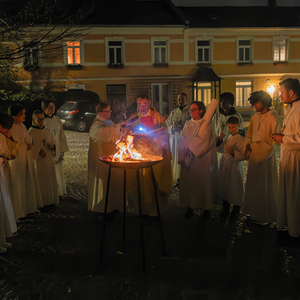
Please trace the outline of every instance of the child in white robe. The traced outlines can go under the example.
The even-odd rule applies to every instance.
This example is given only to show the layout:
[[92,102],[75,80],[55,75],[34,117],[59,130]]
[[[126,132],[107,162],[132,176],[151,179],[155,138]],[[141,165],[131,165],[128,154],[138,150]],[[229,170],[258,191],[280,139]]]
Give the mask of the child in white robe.
[[203,132],[197,134],[197,138],[201,141],[199,150],[200,154],[196,156],[191,152],[189,147],[192,146],[194,136],[201,123],[201,121],[206,111],[206,106],[201,102],[195,101],[191,103],[190,108],[191,120],[186,122],[182,131],[182,138],[179,145],[179,162],[181,165],[181,170],[179,186],[179,200],[181,204],[188,207],[188,210],[184,218],[189,219],[193,214],[193,210],[196,209],[203,210],[202,220],[207,221],[215,204],[218,204],[217,186],[218,176],[217,155],[215,142],[215,138],[211,124],[210,123]]
[[[222,199],[222,210],[220,214],[220,221],[225,222],[229,215],[229,222],[233,222],[237,220],[240,212],[240,208],[243,204],[244,192],[243,171],[241,161],[245,160],[244,153],[244,137],[240,135],[239,129],[240,127],[240,122],[237,116],[231,116],[227,121],[227,125],[230,135],[225,138],[217,150],[218,152],[223,153],[220,160],[219,177],[220,198]],[[230,205],[234,205],[230,214],[230,211]]]
[[37,176],[32,157],[32,139],[29,135],[27,129],[23,123],[25,120],[25,107],[20,104],[14,104],[10,106],[8,111],[10,116],[14,119],[14,123],[11,129],[11,134],[18,143],[18,151],[16,159],[9,161],[10,165],[10,178],[11,186],[10,193],[16,219],[24,217],[28,214],[37,212],[37,208],[43,207],[42,206],[41,196],[37,180]]
[[245,139],[246,146],[245,150],[245,154],[249,161],[245,191],[243,213],[249,214],[251,219],[257,223],[263,225],[276,221],[277,215],[277,201],[278,173],[275,155],[275,141],[271,139],[271,134],[277,132],[277,128],[280,124],[277,112],[271,106],[272,100],[269,94],[263,91],[259,91],[251,94],[249,101],[255,108],[257,113],[252,116]]
[[65,177],[64,174],[63,167],[64,153],[69,150],[65,134],[64,134],[62,122],[56,114],[55,116],[55,105],[54,101],[50,100],[43,100],[41,104],[42,109],[45,114],[45,118],[44,123],[46,129],[48,129],[54,138],[56,146],[56,154],[53,158],[55,165],[56,176],[58,185],[59,195],[63,196],[67,194]]
[[8,146],[6,141],[8,137],[12,138],[11,137],[9,129],[12,127],[13,121],[11,117],[4,113],[0,113],[0,254],[6,252],[8,248],[12,247],[10,243],[6,242],[6,237],[11,237],[17,230],[15,219],[10,197],[7,186],[6,178],[4,174],[3,168],[6,163],[7,166],[7,161],[12,158],[11,152]]
[[44,113],[40,110],[35,110],[32,115],[32,126],[29,130],[29,134],[32,138],[33,144],[33,150],[32,148],[34,162],[36,167],[38,178],[39,187],[41,192],[43,205],[59,204],[58,186],[57,182],[55,169],[52,152],[55,148],[55,143],[53,138],[49,130],[45,128],[44,123]]

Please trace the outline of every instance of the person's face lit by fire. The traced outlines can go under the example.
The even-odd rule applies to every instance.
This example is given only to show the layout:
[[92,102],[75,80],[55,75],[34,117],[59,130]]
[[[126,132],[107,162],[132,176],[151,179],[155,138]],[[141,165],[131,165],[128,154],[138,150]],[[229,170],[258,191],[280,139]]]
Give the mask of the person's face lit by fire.
[[12,117],[16,123],[21,123],[25,121],[25,117],[26,117],[25,113],[25,109],[21,110],[16,116],[12,116]]
[[281,85],[280,88],[280,97],[284,103],[288,103],[294,100],[293,96],[295,95],[293,91],[291,90],[287,90],[285,86],[283,85]]
[[139,98],[137,101],[138,109],[140,113],[144,116],[146,115],[150,108],[151,102],[151,101],[145,98]]
[[50,117],[54,114],[55,110],[55,104],[53,102],[49,103],[49,104],[45,111],[45,114]]
[[199,120],[201,119],[201,115],[203,111],[199,109],[199,107],[198,107],[195,103],[191,104],[189,111],[192,119],[193,118],[195,120]]
[[111,114],[111,108],[112,107],[108,106],[105,108],[100,112],[97,113],[103,118],[107,120],[110,120]]
[[178,106],[182,108],[186,105],[186,99],[185,95],[181,94],[179,94],[177,98]]

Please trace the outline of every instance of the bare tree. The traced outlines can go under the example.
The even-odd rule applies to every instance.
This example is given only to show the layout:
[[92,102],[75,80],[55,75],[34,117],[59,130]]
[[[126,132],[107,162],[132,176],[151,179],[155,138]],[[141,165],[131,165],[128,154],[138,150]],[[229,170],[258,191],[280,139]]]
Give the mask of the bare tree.
[[89,14],[94,10],[94,6],[92,2],[87,5],[81,5],[75,2],[70,5],[70,1],[64,0],[0,0],[0,73],[2,78],[5,77],[9,79],[15,80],[20,64],[27,58],[40,58],[45,57],[50,58],[56,55],[58,49],[64,45],[60,42],[65,39],[74,41],[88,32],[90,29],[81,25]]

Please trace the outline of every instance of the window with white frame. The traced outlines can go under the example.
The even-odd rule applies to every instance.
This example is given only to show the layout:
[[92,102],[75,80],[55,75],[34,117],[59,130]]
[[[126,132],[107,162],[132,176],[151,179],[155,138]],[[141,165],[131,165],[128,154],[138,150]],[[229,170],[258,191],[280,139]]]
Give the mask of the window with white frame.
[[161,114],[166,117],[168,117],[169,113],[169,87],[168,83],[153,83],[152,85],[151,83],[152,93],[152,104],[159,112]]
[[250,63],[251,61],[251,40],[247,39],[241,39],[243,40],[238,40],[238,63]]
[[196,40],[196,57],[197,63],[209,63],[210,61],[210,40],[205,40],[200,39]]
[[197,82],[197,81],[193,83],[193,89],[194,93],[193,95],[194,99],[192,100],[196,101],[200,101],[203,102],[206,106],[211,102],[212,96],[211,98],[212,92],[212,83],[210,82]]
[[37,45],[32,46],[32,44],[30,43],[26,43],[26,41],[23,45],[24,53],[24,57],[23,62],[24,68],[34,68],[38,66],[39,64],[39,49]]
[[249,99],[250,95],[252,92],[252,81],[236,81],[236,107],[250,107],[251,105],[249,101],[246,101]]
[[274,58],[274,62],[286,62],[287,60],[287,39],[285,38],[277,38],[273,40],[273,45],[274,53],[273,51]]
[[110,40],[107,45],[108,49],[108,64],[112,66],[115,65],[121,65],[123,64],[122,53],[123,45],[123,41],[121,40]]
[[68,41],[67,43],[66,41],[68,59],[67,60],[68,65],[80,65],[81,61],[81,45],[80,41]]
[[164,38],[164,39],[159,38],[159,39],[152,38],[152,62],[155,64],[167,64],[168,62],[168,40]]

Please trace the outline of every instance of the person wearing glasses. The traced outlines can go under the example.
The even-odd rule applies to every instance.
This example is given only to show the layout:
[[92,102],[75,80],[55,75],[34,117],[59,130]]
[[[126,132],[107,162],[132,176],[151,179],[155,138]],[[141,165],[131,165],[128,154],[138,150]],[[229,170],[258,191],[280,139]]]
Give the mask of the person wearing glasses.
[[[115,124],[110,120],[111,112],[110,104],[101,102],[97,105],[96,109],[97,115],[90,128],[89,134],[90,138],[90,142],[88,156],[88,210],[103,213],[105,208],[105,203],[109,166],[99,160],[99,157],[115,154],[116,150],[116,142],[121,138],[121,126],[129,122],[127,120],[120,124]],[[111,212],[115,210],[122,210],[123,200],[123,189],[122,185],[124,182],[123,173],[123,169],[112,168],[111,173],[109,197],[107,212]]]
[[[217,156],[214,131],[211,124],[208,125],[205,130],[199,132],[198,128],[202,125],[202,118],[204,117],[206,110],[204,103],[199,101],[194,101],[190,104],[189,111],[192,119],[186,122],[182,131],[182,137],[179,146],[179,162],[181,165],[181,170],[179,186],[179,200],[182,205],[189,208],[188,209],[185,215],[186,220],[191,218],[195,209],[203,211],[201,218],[204,222],[208,220],[211,214],[211,211],[218,200],[217,189],[218,170],[217,161]],[[192,147],[194,137],[199,138],[201,143],[199,143],[200,148],[196,149],[198,153],[196,157],[189,147]]]

